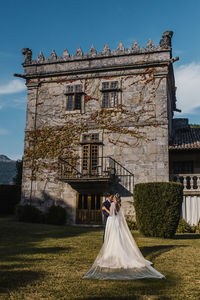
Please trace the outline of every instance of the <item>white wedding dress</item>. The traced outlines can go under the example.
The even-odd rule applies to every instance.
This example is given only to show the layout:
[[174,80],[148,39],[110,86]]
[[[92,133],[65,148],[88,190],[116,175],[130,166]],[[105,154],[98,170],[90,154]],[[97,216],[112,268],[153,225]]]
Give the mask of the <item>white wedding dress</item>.
[[152,263],[145,259],[137,246],[129,229],[126,221],[121,207],[119,211],[115,216],[115,205],[113,201],[110,209],[110,215],[108,218],[106,226],[104,243],[94,263],[91,268],[83,277],[87,279],[99,279],[122,280],[133,280],[145,278],[164,278],[166,277],[156,270],[151,266]]

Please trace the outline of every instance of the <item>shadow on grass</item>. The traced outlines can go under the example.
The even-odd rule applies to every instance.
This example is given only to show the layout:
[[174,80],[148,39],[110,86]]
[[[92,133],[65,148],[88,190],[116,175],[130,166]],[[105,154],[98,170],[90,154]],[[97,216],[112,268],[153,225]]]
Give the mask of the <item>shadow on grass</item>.
[[184,239],[182,240],[187,239],[200,239],[200,234],[196,234],[187,233],[183,234],[177,234],[172,238],[178,240],[179,239],[181,240]]
[[16,220],[15,216],[10,216],[6,218],[0,218],[0,225],[1,227],[0,238],[6,237],[8,235],[15,235],[15,239],[22,240],[24,243],[24,238],[27,240],[36,240],[36,241],[48,238],[56,238],[54,239],[63,238],[68,238],[77,236],[85,234],[91,232],[102,231],[103,236],[103,227],[87,227],[64,225],[63,226],[35,223],[30,223],[20,222]]
[[150,255],[153,259],[157,257],[166,252],[179,247],[189,247],[186,245],[159,245],[157,246],[145,247],[141,247],[140,249],[143,255],[143,256],[147,257],[146,256]]
[[[133,296],[113,296],[109,297],[105,296],[101,297],[93,297],[81,298],[79,299],[86,300],[137,300],[144,299],[144,296],[138,296],[140,295],[135,296],[131,295]],[[171,297],[161,296],[163,297],[155,298],[160,300],[162,299],[163,300],[171,300]],[[148,299],[147,297],[146,299]]]
[[0,294],[3,293],[7,293],[9,290],[19,288],[25,286],[29,283],[36,280],[40,279],[41,281],[44,276],[44,273],[40,272],[29,271],[23,270],[15,270],[7,271],[9,270],[4,270],[4,268],[1,268],[0,275]]
[[[57,255],[64,253],[72,252],[74,248],[68,244],[68,239],[78,236],[83,236],[83,242],[84,240],[84,234],[88,234],[89,232],[102,231],[103,236],[103,229],[98,227],[92,228],[84,227],[58,226],[43,224],[17,222],[13,216],[8,217],[0,218],[0,262],[1,266],[0,277],[0,293],[5,293],[12,290],[25,286],[33,281],[40,281],[44,278],[46,273],[40,270],[39,265],[45,260],[51,263],[51,259]],[[36,271],[33,266],[38,266]],[[41,243],[41,247],[37,246]]]

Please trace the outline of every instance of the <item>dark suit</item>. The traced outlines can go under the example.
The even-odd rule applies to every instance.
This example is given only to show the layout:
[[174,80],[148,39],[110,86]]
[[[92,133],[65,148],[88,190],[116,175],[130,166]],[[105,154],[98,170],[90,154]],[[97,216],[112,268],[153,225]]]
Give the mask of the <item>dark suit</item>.
[[[104,210],[103,209],[104,223],[104,230],[103,241],[104,243],[104,238],[106,225],[108,217],[109,217],[109,213]],[[110,202],[107,198],[105,202],[104,201],[102,207],[106,207],[106,209],[110,210],[111,202],[111,200]]]

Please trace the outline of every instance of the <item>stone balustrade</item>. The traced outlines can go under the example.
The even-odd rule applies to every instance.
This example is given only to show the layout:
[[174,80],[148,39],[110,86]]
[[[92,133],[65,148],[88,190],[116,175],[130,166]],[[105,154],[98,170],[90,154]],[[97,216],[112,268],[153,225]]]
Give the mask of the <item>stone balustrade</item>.
[[190,194],[193,195],[199,195],[200,193],[200,174],[174,174],[172,175],[171,176],[171,181],[177,182],[181,182],[183,184],[184,188],[184,195]]

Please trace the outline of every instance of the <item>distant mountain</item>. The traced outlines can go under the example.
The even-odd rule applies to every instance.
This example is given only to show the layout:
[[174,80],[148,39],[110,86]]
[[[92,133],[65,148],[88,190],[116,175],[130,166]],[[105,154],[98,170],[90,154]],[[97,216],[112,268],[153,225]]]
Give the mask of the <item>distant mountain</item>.
[[17,176],[16,175],[16,161],[14,160],[12,160],[5,155],[0,155],[0,184],[12,184],[13,182],[13,177]]
[[0,155],[0,162],[3,161],[10,161],[12,160],[7,157],[8,156],[2,155]]

